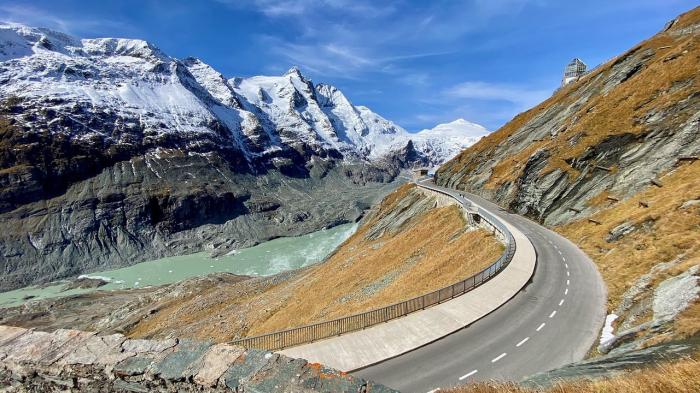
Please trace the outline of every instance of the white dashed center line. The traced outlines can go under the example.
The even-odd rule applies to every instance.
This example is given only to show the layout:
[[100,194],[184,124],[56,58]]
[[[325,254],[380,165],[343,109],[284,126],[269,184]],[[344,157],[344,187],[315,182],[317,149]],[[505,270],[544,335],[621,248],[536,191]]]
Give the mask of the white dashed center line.
[[535,330],[538,332],[547,324],[545,323],[541,323],[541,325],[539,325],[539,327]]
[[570,289],[566,288],[564,294],[565,296],[568,295],[569,290]]
[[566,299],[561,299],[559,303],[559,306],[562,306],[565,300]]
[[567,274],[567,277],[570,276],[570,273],[567,269],[567,273],[566,271]]
[[565,265],[566,269],[570,268],[568,267],[568,263],[565,263]]
[[507,355],[507,353],[502,353],[502,354],[495,358],[490,361],[493,363],[494,363],[498,361]]
[[570,280],[567,279],[566,284],[568,287],[570,284]]
[[563,259],[561,260],[566,261],[566,258],[564,257],[561,258]]
[[557,311],[555,309],[549,316],[550,319],[554,317],[556,315]]
[[474,370],[460,377],[459,378],[460,382],[461,381],[477,373],[478,371],[479,370]]
[[516,344],[516,347],[519,347],[529,340],[529,337],[527,337],[525,338]]

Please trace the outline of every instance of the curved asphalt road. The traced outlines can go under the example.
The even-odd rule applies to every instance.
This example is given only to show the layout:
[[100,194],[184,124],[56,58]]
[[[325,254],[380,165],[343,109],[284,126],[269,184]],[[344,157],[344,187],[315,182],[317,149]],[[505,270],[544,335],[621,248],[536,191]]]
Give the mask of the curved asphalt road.
[[[508,213],[493,203],[472,194],[462,193],[469,199],[520,230],[530,239],[537,253],[537,265],[531,282],[506,304],[475,323],[435,342],[397,357],[352,373],[405,392],[425,392],[475,381],[494,379],[515,381],[531,374],[552,369],[582,359],[596,339],[605,318],[606,288],[598,271],[586,254],[565,238],[521,216]],[[459,198],[459,194],[453,190],[437,187],[448,192]]]

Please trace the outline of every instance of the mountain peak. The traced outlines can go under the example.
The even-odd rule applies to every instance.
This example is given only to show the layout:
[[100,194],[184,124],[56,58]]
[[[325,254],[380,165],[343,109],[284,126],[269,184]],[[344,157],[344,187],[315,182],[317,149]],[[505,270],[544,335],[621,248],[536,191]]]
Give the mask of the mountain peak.
[[[336,150],[346,157],[373,160],[394,154],[414,138],[402,128],[365,107],[355,105],[335,86],[324,84],[315,85],[302,74],[298,66],[292,66],[283,76],[258,76],[226,79],[221,73],[197,58],[189,56],[177,61],[147,41],[136,39],[104,38],[80,39],[49,30],[0,24],[0,59],[18,60],[0,70],[0,80],[22,81],[0,86],[0,92],[5,96],[19,96],[28,108],[46,107],[46,101],[58,97],[67,104],[89,102],[97,108],[119,114],[121,118],[130,119],[155,133],[177,135],[199,147],[197,138],[207,138],[212,126],[228,130],[232,140],[216,142],[234,145],[248,161],[264,160],[301,143],[322,154],[329,150]],[[425,138],[431,143],[424,158],[434,164],[451,157],[455,146],[462,147],[464,137],[454,142],[452,135],[435,134]],[[47,73],[37,74],[33,64],[38,62],[61,63],[60,67],[48,67]],[[65,130],[74,135],[83,135],[93,130],[75,127]],[[34,126],[56,127],[58,123],[44,124],[43,117]],[[443,144],[441,138],[448,147],[437,152],[435,146]],[[88,124],[91,111],[86,110],[84,115]],[[64,56],[54,56],[58,51]]]
[[426,134],[435,135],[459,137],[474,137],[478,138],[489,133],[487,129],[479,124],[468,121],[462,118],[459,118],[451,122],[439,124],[431,129],[425,129],[418,132],[419,135],[428,135]]
[[288,75],[296,76],[302,79],[304,79],[304,77],[301,72],[298,66],[294,65],[286,72],[285,72],[284,76],[290,76]]

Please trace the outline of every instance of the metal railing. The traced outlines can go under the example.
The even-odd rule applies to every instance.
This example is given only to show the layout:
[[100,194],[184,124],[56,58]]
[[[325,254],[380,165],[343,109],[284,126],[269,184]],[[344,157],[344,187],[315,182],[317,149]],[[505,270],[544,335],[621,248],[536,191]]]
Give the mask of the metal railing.
[[[511,261],[515,252],[515,242],[511,233],[500,221],[481,208],[477,208],[478,214],[502,235],[506,248],[503,254],[492,264],[481,271],[463,280],[443,288],[391,305],[354,315],[262,335],[235,340],[231,344],[252,348],[270,350],[277,350],[320,340],[363,329],[407,315],[454,298],[470,291],[486,282],[505,268]],[[442,193],[454,198],[450,193],[439,189],[419,184],[419,186]]]

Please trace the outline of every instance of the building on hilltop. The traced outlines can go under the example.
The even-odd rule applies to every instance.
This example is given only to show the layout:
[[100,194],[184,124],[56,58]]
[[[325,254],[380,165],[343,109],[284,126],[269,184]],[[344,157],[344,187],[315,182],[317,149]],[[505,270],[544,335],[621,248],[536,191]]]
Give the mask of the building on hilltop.
[[562,81],[562,87],[586,74],[587,69],[587,65],[583,61],[578,58],[574,58],[565,68],[564,75]]

